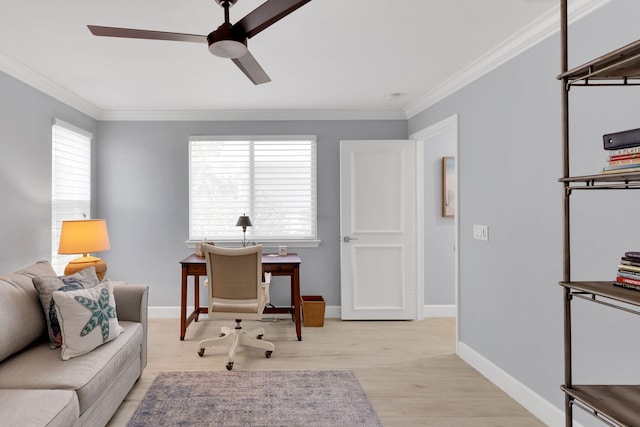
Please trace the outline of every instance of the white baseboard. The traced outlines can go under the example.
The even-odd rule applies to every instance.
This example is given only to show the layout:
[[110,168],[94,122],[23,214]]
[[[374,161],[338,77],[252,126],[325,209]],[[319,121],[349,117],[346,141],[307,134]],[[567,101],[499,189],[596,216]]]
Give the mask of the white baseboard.
[[[424,305],[424,318],[445,317],[456,317],[456,305]],[[178,319],[180,315],[180,307],[176,306],[150,306],[148,309],[149,318],[174,318]],[[325,306],[325,318],[341,318],[341,306]],[[193,306],[189,306],[187,309],[187,313],[193,312]],[[283,315],[281,316],[285,317],[288,315]]]
[[423,314],[425,318],[444,317],[457,317],[457,310],[455,305],[425,305]]
[[[544,423],[551,427],[560,427],[565,425],[565,419],[564,412],[523,384],[468,346],[462,342],[458,342],[457,348],[459,356],[466,362],[519,403]],[[574,427],[583,427],[581,424],[574,421]]]
[[[180,315],[180,306],[150,306],[148,309],[148,314],[149,318],[172,318],[179,319]],[[327,306],[325,309],[325,318],[340,318],[340,306]],[[187,313],[192,313],[194,309],[193,306],[187,306]],[[290,315],[284,314],[279,314],[275,316],[278,318],[285,318]]]

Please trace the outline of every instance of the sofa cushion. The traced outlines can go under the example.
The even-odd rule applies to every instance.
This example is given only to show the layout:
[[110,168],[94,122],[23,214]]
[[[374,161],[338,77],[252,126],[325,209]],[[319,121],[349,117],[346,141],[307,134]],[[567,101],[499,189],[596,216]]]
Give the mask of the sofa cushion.
[[39,261],[33,265],[9,275],[0,275],[0,361],[19,351],[41,337],[45,331],[45,321],[32,280],[35,277],[56,275],[48,261]]
[[27,426],[38,427],[42,426],[53,427],[66,427],[74,425],[79,416],[79,405],[75,393],[70,390],[0,390],[0,424],[8,426]]
[[124,332],[116,339],[107,343],[84,355],[65,361],[61,359],[59,350],[50,350],[47,342],[43,342],[28,349],[19,354],[9,358],[0,364],[0,389],[61,389],[74,390],[78,397],[81,416],[99,397],[103,389],[117,374],[130,358],[139,357],[143,336],[143,329],[141,324],[136,322],[121,321]]
[[62,340],[60,327],[52,297],[53,292],[58,291],[68,291],[80,289],[88,289],[96,286],[100,283],[95,271],[95,267],[92,266],[68,276],[51,276],[37,277],[33,278],[33,284],[37,291],[47,324],[47,329],[51,348],[57,348],[62,346]]
[[62,338],[61,358],[65,360],[85,354],[99,346],[116,338],[123,330],[118,321],[112,283],[108,281],[92,288],[75,290],[62,291],[60,290],[53,292],[52,297],[55,303],[55,309],[59,321]]

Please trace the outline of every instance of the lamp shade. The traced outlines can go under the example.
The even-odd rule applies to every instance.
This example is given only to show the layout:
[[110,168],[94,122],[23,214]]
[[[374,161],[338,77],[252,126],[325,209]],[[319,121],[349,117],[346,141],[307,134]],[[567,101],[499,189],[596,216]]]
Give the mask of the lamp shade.
[[249,216],[245,215],[240,215],[242,216],[239,216],[236,226],[240,226],[245,227],[252,226],[251,220],[250,220]]
[[110,249],[110,244],[107,227],[106,220],[102,219],[94,220],[81,220],[63,221],[61,230],[60,241],[58,252],[60,254],[85,254],[94,252],[98,252]]

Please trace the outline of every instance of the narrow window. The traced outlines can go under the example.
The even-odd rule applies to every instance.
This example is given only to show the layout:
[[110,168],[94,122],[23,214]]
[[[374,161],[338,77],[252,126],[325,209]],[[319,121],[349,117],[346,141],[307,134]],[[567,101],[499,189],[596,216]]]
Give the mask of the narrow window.
[[92,134],[60,120],[55,120],[52,129],[52,217],[51,263],[54,270],[61,275],[67,263],[79,255],[58,255],[58,249],[62,220],[90,219],[91,191],[91,144]]

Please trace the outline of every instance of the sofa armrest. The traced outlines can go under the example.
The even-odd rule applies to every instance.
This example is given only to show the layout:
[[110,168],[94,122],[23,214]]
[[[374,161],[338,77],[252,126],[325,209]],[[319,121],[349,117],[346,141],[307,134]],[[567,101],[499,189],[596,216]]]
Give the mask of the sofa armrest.
[[148,285],[126,284],[114,284],[114,296],[119,320],[123,320],[143,323],[146,325],[148,317]]
[[141,323],[143,330],[143,337],[141,353],[141,374],[147,363],[147,341],[148,319],[148,298],[149,286],[137,284],[126,284],[122,282],[114,283],[113,288],[117,314],[119,320],[137,322]]

